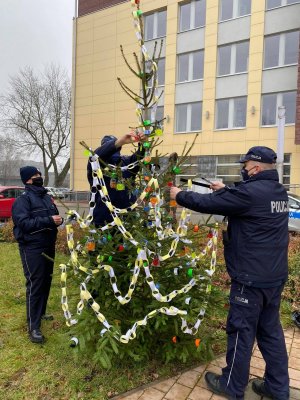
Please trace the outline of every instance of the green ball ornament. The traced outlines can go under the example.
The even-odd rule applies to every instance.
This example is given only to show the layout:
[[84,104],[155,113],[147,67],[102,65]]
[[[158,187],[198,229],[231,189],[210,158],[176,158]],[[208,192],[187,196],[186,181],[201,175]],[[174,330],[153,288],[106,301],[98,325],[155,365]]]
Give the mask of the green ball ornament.
[[187,271],[188,278],[189,277],[191,277],[192,279],[193,275],[193,269],[191,268],[190,267]]
[[174,166],[172,170],[175,174],[179,174],[181,171],[180,167],[176,166],[175,167]]
[[143,145],[144,148],[150,148],[151,144],[150,142],[144,142]]
[[112,240],[112,236],[109,234],[108,233],[107,238],[109,241]]

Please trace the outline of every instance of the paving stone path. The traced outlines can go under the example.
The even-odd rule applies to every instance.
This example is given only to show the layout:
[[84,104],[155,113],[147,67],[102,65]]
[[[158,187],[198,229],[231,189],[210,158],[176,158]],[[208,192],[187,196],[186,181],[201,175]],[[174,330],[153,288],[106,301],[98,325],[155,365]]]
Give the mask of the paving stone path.
[[[221,369],[225,364],[225,357],[220,357],[209,363],[195,368],[169,379],[157,381],[118,396],[112,400],[221,400],[225,397],[216,395],[209,391],[205,382],[204,375],[207,370],[221,374]],[[300,330],[291,328],[285,331],[285,336],[289,360],[290,392],[290,400],[300,400]],[[255,344],[253,351],[251,362],[250,375],[250,379],[257,377],[263,377],[265,365],[265,363],[259,350]],[[259,400],[264,399],[254,393],[251,388],[251,384],[249,384],[245,394],[245,400]]]

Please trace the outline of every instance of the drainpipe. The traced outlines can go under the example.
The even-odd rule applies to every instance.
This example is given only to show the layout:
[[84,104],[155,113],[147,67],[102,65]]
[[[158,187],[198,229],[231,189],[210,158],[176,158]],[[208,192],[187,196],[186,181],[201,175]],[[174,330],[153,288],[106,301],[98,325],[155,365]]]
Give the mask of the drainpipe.
[[74,191],[74,173],[75,143],[75,108],[76,86],[76,53],[77,31],[78,5],[78,0],[75,0],[75,11],[73,19],[73,38],[72,61],[72,89],[71,112],[71,151],[70,158],[71,156],[70,171],[70,189]]

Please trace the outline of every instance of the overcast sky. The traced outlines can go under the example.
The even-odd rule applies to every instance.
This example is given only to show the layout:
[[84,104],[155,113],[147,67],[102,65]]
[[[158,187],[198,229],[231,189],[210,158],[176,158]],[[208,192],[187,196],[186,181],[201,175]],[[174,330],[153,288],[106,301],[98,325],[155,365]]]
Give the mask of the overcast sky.
[[72,20],[75,13],[74,6],[75,0],[0,0],[0,94],[7,89],[9,75],[13,75],[17,73],[19,69],[28,65],[37,71],[43,70],[43,68],[46,64],[55,63],[65,68],[71,77],[72,55]]

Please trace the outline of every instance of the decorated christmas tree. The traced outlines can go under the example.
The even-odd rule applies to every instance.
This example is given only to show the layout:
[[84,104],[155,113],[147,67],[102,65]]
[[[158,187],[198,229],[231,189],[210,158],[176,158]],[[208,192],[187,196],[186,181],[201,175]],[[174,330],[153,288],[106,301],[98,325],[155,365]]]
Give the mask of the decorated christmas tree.
[[[107,164],[104,169],[97,156],[87,144],[81,143],[86,149],[93,173],[89,214],[84,219],[75,210],[69,210],[66,227],[68,244],[71,256],[67,265],[61,265],[62,306],[67,323],[79,344],[78,348],[89,352],[105,367],[110,367],[115,354],[118,358],[131,357],[136,361],[158,356],[167,361],[175,359],[187,360],[192,354],[209,352],[215,326],[213,320],[214,310],[223,295],[211,284],[216,265],[217,230],[215,226],[202,226],[190,224],[190,211],[183,209],[176,211],[176,202],[168,200],[168,190],[175,182],[176,176],[182,173],[183,164],[187,162],[191,148],[186,146],[181,156],[174,154],[162,156],[159,152],[159,144],[163,137],[163,120],[156,120],[156,113],[159,96],[157,86],[157,66],[161,49],[157,51],[157,43],[151,57],[145,46],[143,36],[143,16],[139,0],[132,0],[134,9],[132,13],[135,31],[141,52],[139,56],[134,52],[135,69],[131,66],[121,49],[124,60],[129,69],[140,81],[141,90],[138,94],[132,90],[118,77],[121,87],[135,103],[138,122],[133,132],[146,134],[147,139],[143,144],[145,152],[143,158],[130,165],[123,167]],[[110,176],[110,188],[119,191],[126,187],[136,199],[130,207],[125,209],[116,208],[111,202],[103,175]],[[93,224],[93,213],[97,194],[110,210],[113,222],[96,229]],[[80,297],[77,307],[77,315],[70,313],[68,297],[69,291],[73,293],[77,285]],[[139,171],[134,180],[123,180],[122,175],[125,168],[129,170],[138,167]],[[75,244],[73,237],[73,225],[78,223],[83,233],[83,239]],[[206,313],[210,316],[204,325]],[[191,189],[190,181],[187,190]]]

